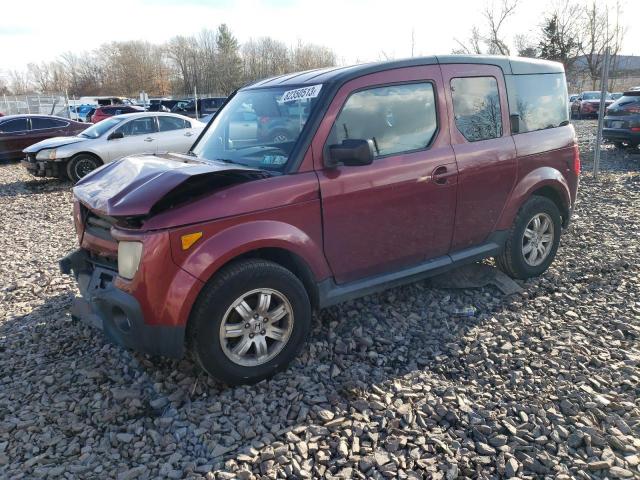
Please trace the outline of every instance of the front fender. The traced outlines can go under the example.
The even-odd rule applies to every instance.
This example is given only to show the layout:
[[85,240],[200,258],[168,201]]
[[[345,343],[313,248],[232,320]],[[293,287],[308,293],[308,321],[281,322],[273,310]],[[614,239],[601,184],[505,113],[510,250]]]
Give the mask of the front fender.
[[[236,224],[215,232],[207,231],[208,226],[187,227],[171,232],[171,249],[174,261],[187,272],[205,283],[224,265],[234,258],[251,251],[266,248],[279,248],[293,253],[303,260],[311,271],[316,281],[324,280],[330,273],[323,254],[321,240],[321,231],[306,232],[296,226],[277,220],[257,220]],[[203,240],[197,242],[187,251],[182,251],[181,236],[196,231],[203,231]]]
[[505,208],[501,216],[497,226],[497,230],[505,230],[510,228],[520,208],[534,192],[542,188],[547,187],[552,188],[562,202],[562,206],[561,211],[568,212],[572,208],[570,190],[567,181],[560,171],[551,167],[540,167],[530,172],[519,181],[512,192]]

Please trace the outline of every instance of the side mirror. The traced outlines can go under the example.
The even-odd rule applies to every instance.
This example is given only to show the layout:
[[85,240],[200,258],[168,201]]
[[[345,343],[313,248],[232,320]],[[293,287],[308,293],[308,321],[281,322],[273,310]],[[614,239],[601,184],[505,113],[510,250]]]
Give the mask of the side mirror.
[[578,101],[582,101],[582,97],[579,97],[575,100]]
[[124,136],[123,132],[112,132],[107,138],[107,140],[121,139],[125,137]]
[[372,163],[374,156],[374,144],[372,140],[368,139],[344,139],[341,144],[336,144],[328,146],[328,151],[325,155],[325,166],[333,168],[340,164],[348,166],[353,166],[368,165]]
[[520,125],[520,115],[518,114],[511,114],[510,117],[511,132],[512,134],[519,133]]

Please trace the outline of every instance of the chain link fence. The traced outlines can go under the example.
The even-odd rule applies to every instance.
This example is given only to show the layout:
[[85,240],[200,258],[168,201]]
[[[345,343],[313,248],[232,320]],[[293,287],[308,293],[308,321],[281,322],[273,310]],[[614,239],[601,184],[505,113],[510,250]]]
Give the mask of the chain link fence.
[[36,114],[55,115],[70,118],[70,113],[67,100],[64,95],[43,95],[33,94],[31,95],[4,95],[0,96],[0,112],[6,115],[15,114]]

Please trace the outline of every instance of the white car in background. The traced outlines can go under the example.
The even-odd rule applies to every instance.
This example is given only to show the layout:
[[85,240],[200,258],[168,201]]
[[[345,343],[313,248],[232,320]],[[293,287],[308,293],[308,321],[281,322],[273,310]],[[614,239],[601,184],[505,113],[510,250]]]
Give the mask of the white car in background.
[[81,178],[103,164],[134,154],[156,154],[170,152],[187,153],[206,124],[178,114],[156,112],[150,113],[142,112],[118,115],[108,118],[88,128],[78,135],[70,137],[56,137],[39,142],[25,149],[26,157],[22,163],[34,176],[50,176],[67,177],[75,183]]

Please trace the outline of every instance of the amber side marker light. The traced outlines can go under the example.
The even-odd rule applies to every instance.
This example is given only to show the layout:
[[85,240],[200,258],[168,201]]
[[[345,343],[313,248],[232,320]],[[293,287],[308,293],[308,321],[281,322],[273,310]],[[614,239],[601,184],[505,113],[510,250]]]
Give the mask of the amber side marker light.
[[203,236],[203,232],[195,232],[190,234],[182,235],[181,238],[181,242],[182,250],[187,250],[194,244]]

